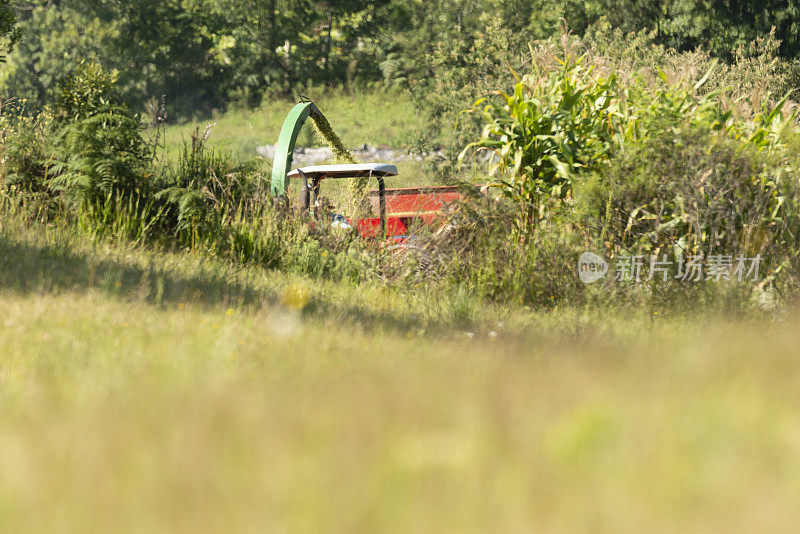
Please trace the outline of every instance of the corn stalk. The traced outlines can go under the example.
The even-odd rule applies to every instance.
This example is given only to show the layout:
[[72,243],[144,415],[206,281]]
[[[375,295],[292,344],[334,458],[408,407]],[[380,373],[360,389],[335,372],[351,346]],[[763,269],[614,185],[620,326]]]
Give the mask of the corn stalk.
[[612,147],[620,142],[628,114],[620,98],[616,77],[603,78],[592,76],[592,68],[582,65],[582,57],[575,60],[568,55],[557,70],[542,71],[536,67],[515,85],[513,93],[494,91],[488,97],[478,100],[473,107],[483,106],[484,127],[481,138],[467,146],[458,159],[462,161],[469,152],[489,150],[495,153],[489,174],[497,178],[493,185],[518,206],[519,214],[515,227],[516,236],[521,244],[526,244],[533,229],[545,215],[550,201],[568,199],[571,195],[573,180],[610,157]]

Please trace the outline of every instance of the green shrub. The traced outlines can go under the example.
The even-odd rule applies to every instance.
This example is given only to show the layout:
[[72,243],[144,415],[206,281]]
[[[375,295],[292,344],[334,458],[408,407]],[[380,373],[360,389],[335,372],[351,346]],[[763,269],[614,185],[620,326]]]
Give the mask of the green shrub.
[[[756,96],[744,82],[743,72],[771,74],[761,58],[721,67],[708,58],[664,52],[664,57],[655,58],[657,49],[615,50],[620,62],[615,64],[596,50],[585,53],[580,61],[553,61],[553,49],[531,48],[532,71],[516,85],[512,95],[500,90],[477,104],[484,104],[484,134],[464,150],[491,149],[490,174],[514,210],[500,224],[468,252],[474,267],[458,269],[491,297],[512,296],[540,304],[543,297],[581,302],[605,298],[596,288],[575,286],[577,257],[584,250],[603,251],[610,260],[629,255],[682,257],[688,255],[760,256],[762,263],[757,284],[733,286],[640,283],[632,287],[614,283],[613,275],[602,288],[617,299],[652,303],[747,301],[749,291],[769,286],[786,290],[797,288],[800,248],[799,184],[793,174],[798,167],[797,153],[788,140],[797,141],[795,113],[784,110],[797,106],[765,89]],[[662,67],[687,72],[673,83]],[[522,278],[530,281],[537,295],[524,295]],[[581,46],[565,38],[561,47],[569,51]],[[776,75],[770,83],[780,86],[787,78]],[[725,81],[734,81],[740,85],[728,88]],[[622,63],[629,71],[615,70]],[[653,59],[655,67],[645,67]]]
[[684,255],[744,254],[750,257],[762,254],[767,277],[791,266],[796,271],[800,232],[798,184],[787,172],[779,160],[717,132],[688,126],[675,132],[669,130],[648,137],[630,150],[617,156],[609,168],[576,190],[577,209],[586,216],[582,222],[601,237],[609,254],[613,256],[626,252],[659,255],[667,252],[670,256]]
[[164,169],[164,175],[160,178],[155,198],[164,205],[163,222],[177,234],[179,241],[193,247],[203,243],[222,241],[235,244],[241,252],[248,248],[241,243],[242,235],[235,241],[224,240],[226,222],[244,217],[249,208],[245,204],[269,204],[266,194],[267,189],[263,177],[254,163],[250,162],[236,164],[229,153],[207,149],[204,144],[210,136],[210,128],[201,135],[198,129],[193,135],[190,143],[185,143],[177,164]]
[[564,200],[571,195],[572,183],[580,174],[591,170],[608,159],[617,144],[628,119],[624,114],[625,108],[620,104],[615,76],[605,78],[592,76],[591,68],[582,64],[582,58],[575,59],[567,55],[560,69],[540,69],[537,65],[515,85],[513,94],[495,90],[494,95],[477,101],[475,107],[485,103],[484,114],[485,125],[481,138],[467,146],[460,158],[473,149],[489,149],[495,157],[489,175],[499,177],[496,184],[503,195],[516,205],[520,215],[512,223],[521,243],[525,244],[531,231],[542,218],[546,207],[552,199]]
[[25,113],[24,104],[11,110],[5,109],[0,117],[0,138],[3,164],[2,171],[2,184],[6,193],[17,193],[27,195],[47,196],[46,180],[48,176],[49,156],[54,140],[54,119],[51,112],[47,109],[35,114]]
[[75,75],[68,78],[61,85],[57,102],[56,111],[60,128],[56,136],[53,152],[53,162],[46,186],[63,195],[67,201],[92,209],[110,201],[125,201],[146,195],[147,168],[152,156],[151,150],[141,135],[141,121],[138,115],[132,114],[116,93],[115,84],[117,73],[106,73],[99,65],[82,64]]

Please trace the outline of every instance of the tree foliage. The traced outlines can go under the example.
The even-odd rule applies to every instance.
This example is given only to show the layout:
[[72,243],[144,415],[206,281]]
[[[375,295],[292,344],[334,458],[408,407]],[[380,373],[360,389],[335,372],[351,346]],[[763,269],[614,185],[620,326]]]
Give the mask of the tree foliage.
[[[165,98],[173,117],[207,113],[233,103],[258,104],[265,96],[301,94],[309,84],[324,85],[382,83],[431,89],[429,82],[440,83],[439,69],[462,70],[452,81],[505,67],[501,60],[492,67],[484,60],[490,56],[501,57],[530,41],[551,35],[562,25],[581,36],[603,20],[625,32],[651,32],[655,43],[681,51],[703,48],[729,62],[744,45],[773,32],[779,55],[792,59],[800,53],[800,2],[794,0],[741,1],[717,0],[341,0],[32,0],[12,7],[8,0],[0,3],[0,33],[9,45],[20,38],[1,77],[7,94],[41,104],[53,103],[49,94],[62,78],[73,74],[79,59],[97,62],[109,70],[118,69],[121,91],[134,110],[142,111],[145,103]],[[15,14],[19,21],[19,35],[14,29]]]
[[16,25],[16,17],[14,12],[11,7],[11,0],[0,0],[0,62],[5,62],[6,57],[5,53],[13,48],[19,37],[19,31]]

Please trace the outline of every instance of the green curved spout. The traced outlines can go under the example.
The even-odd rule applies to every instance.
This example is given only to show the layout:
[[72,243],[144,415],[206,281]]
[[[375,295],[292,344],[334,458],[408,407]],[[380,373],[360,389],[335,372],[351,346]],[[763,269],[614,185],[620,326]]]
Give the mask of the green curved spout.
[[293,107],[282,126],[273,161],[271,185],[271,191],[274,196],[282,196],[286,194],[286,174],[291,168],[294,148],[297,137],[308,116],[321,115],[319,109],[311,102],[301,102]]

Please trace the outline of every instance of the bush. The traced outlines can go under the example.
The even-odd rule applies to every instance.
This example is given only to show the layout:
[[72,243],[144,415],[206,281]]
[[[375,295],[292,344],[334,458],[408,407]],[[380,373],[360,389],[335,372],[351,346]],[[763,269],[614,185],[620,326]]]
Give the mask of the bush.
[[[506,219],[506,242],[513,227],[520,248],[502,247],[502,231],[480,244],[473,255],[479,266],[475,268],[490,294],[522,295],[518,274],[533,280],[541,267],[550,275],[538,279],[536,287],[540,295],[553,294],[555,300],[566,296],[576,303],[592,296],[594,290],[570,286],[580,250],[603,250],[610,259],[631,255],[701,256],[707,260],[714,255],[760,257],[762,262],[756,287],[796,288],[800,270],[800,226],[798,181],[792,177],[796,156],[786,140],[797,137],[795,114],[783,111],[796,106],[785,98],[777,99],[768,91],[748,101],[740,88],[732,90],[722,85],[726,79],[742,80],[741,73],[726,67],[720,75],[713,61],[698,63],[706,70],[671,84],[668,75],[658,67],[647,72],[635,55],[625,60],[641,66],[641,71],[617,74],[607,57],[586,52],[579,63],[567,58],[555,63],[531,48],[532,69],[516,86],[512,95],[498,89],[484,107],[484,134],[467,148],[492,150],[490,175],[516,212]],[[652,302],[696,297],[699,290],[706,301],[748,292],[741,287],[731,291],[700,284],[688,291],[645,284],[635,287],[610,288],[618,294]],[[740,95],[733,104],[725,97]],[[593,65],[605,75],[592,74]],[[719,89],[711,92],[707,86],[712,83]],[[764,65],[756,61],[754,73]],[[576,43],[562,45],[568,51]],[[533,294],[528,301],[541,301]]]
[[13,103],[5,108],[0,116],[0,137],[3,163],[2,176],[3,189],[7,193],[42,196],[47,194],[46,182],[48,177],[49,155],[53,145],[55,136],[54,119],[49,109],[33,115],[25,113],[24,105],[15,107]]
[[471,286],[492,300],[541,308],[553,307],[564,303],[579,304],[585,301],[584,289],[577,276],[576,259],[585,248],[580,236],[570,226],[554,221],[544,221],[529,234],[527,246],[522,247],[517,244],[515,239],[509,239],[513,217],[497,218],[487,227],[482,230],[478,245],[469,254],[453,257],[455,265],[448,266],[448,270],[455,268],[451,273],[451,283]]
[[66,79],[61,85],[56,108],[59,127],[53,152],[53,161],[47,186],[67,200],[93,209],[109,201],[117,202],[145,196],[147,168],[152,156],[150,148],[141,136],[141,121],[138,115],[132,114],[116,93],[115,85],[117,74],[105,72],[99,65],[83,65],[79,67],[77,74]]
[[671,132],[649,137],[632,150],[618,156],[609,168],[576,191],[577,208],[585,215],[583,223],[601,237],[611,257],[621,253],[685,255],[744,254],[751,257],[761,254],[768,275],[791,266],[796,268],[800,222],[798,218],[798,190],[796,182],[785,175],[781,166],[752,147],[743,146],[721,134],[687,127],[676,133]]

